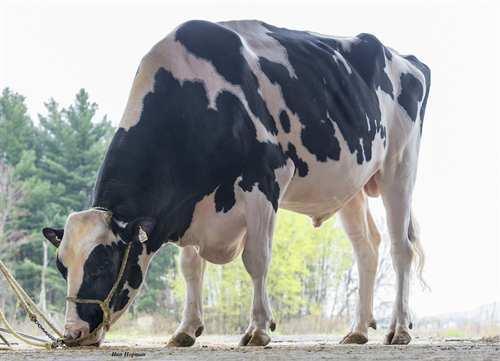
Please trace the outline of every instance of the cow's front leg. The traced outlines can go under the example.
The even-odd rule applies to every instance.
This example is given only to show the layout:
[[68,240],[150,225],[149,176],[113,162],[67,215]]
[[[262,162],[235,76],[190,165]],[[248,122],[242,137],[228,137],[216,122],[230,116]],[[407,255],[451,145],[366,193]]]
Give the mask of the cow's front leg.
[[198,252],[194,246],[186,246],[182,248],[180,258],[180,266],[186,285],[186,291],[184,309],[182,320],[176,331],[169,341],[167,345],[174,347],[188,347],[194,344],[196,337],[200,336],[203,331],[202,296],[202,291],[203,277],[205,266],[205,260],[199,256]]
[[266,285],[266,278],[271,257],[272,239],[272,235],[274,226],[275,212],[272,206],[267,200],[262,193],[254,191],[253,193],[258,197],[249,200],[246,208],[247,228],[247,232],[245,244],[242,256],[243,262],[246,269],[251,277],[253,284],[253,298],[250,324],[247,329],[240,342],[240,346],[264,346],[268,344],[271,339],[267,332],[268,329],[274,330],[275,326],[272,316]]

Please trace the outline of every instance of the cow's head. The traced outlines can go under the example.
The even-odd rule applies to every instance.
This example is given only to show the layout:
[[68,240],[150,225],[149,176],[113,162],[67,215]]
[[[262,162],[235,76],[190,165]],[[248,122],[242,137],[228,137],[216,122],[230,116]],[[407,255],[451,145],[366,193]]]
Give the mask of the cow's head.
[[[154,221],[145,217],[126,224],[114,219],[109,211],[98,209],[92,209],[70,214],[63,229],[43,228],[43,234],[57,249],[57,267],[67,282],[67,296],[76,300],[86,299],[104,301],[111,292],[116,282],[117,288],[109,302],[110,316],[109,320],[112,324],[126,309],[136,295],[144,279],[151,256],[147,252],[146,242],[154,227]],[[104,318],[102,309],[97,303],[66,301],[65,338],[74,340],[74,344],[85,345],[100,344],[106,332],[105,328],[101,327]],[[121,266],[125,263],[122,277],[118,280]],[[129,245],[128,258],[124,256]],[[94,332],[92,336],[87,336]]]

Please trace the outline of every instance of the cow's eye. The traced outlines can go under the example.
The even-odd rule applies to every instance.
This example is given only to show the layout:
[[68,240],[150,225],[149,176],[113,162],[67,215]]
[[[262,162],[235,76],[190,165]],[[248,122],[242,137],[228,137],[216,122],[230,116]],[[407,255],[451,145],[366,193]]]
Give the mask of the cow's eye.
[[95,278],[99,276],[108,271],[109,271],[110,263],[109,261],[105,261],[105,262],[101,264],[93,271],[90,274],[91,277]]
[[101,266],[100,266],[95,269],[96,270],[91,271],[89,275],[92,279],[96,279],[97,278],[101,275],[103,274],[104,270],[105,269]]

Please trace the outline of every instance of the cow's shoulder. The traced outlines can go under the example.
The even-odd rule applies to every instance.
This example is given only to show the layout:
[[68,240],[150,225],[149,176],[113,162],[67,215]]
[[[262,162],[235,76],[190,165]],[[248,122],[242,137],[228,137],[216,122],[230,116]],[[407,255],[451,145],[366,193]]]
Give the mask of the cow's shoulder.
[[240,38],[237,33],[219,24],[201,20],[191,20],[179,26],[175,31],[175,40],[179,42],[191,53],[200,58],[210,61],[218,72],[226,79],[234,84],[240,84],[242,76],[245,73],[246,63],[241,52],[242,43]]

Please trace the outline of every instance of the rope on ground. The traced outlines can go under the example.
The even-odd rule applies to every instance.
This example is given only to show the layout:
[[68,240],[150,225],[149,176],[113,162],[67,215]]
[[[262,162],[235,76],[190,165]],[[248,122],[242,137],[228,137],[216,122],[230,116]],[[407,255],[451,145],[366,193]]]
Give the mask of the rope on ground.
[[11,346],[7,339],[0,333],[0,339],[6,346],[7,347],[3,346],[0,346],[0,350],[5,349],[11,349]]
[[[62,334],[48,318],[43,313],[19,284],[15,279],[4,263],[0,259],[0,270],[18,300],[32,322],[34,322],[41,331],[47,335],[52,341],[44,341],[22,333],[15,331],[7,320],[4,313],[0,310],[0,323],[2,323],[6,326],[7,332],[23,342],[32,346],[50,349],[62,346]],[[57,337],[50,334],[38,320],[38,316],[57,336]],[[10,345],[2,335],[2,339],[10,348]],[[32,340],[37,340],[36,342]]]

